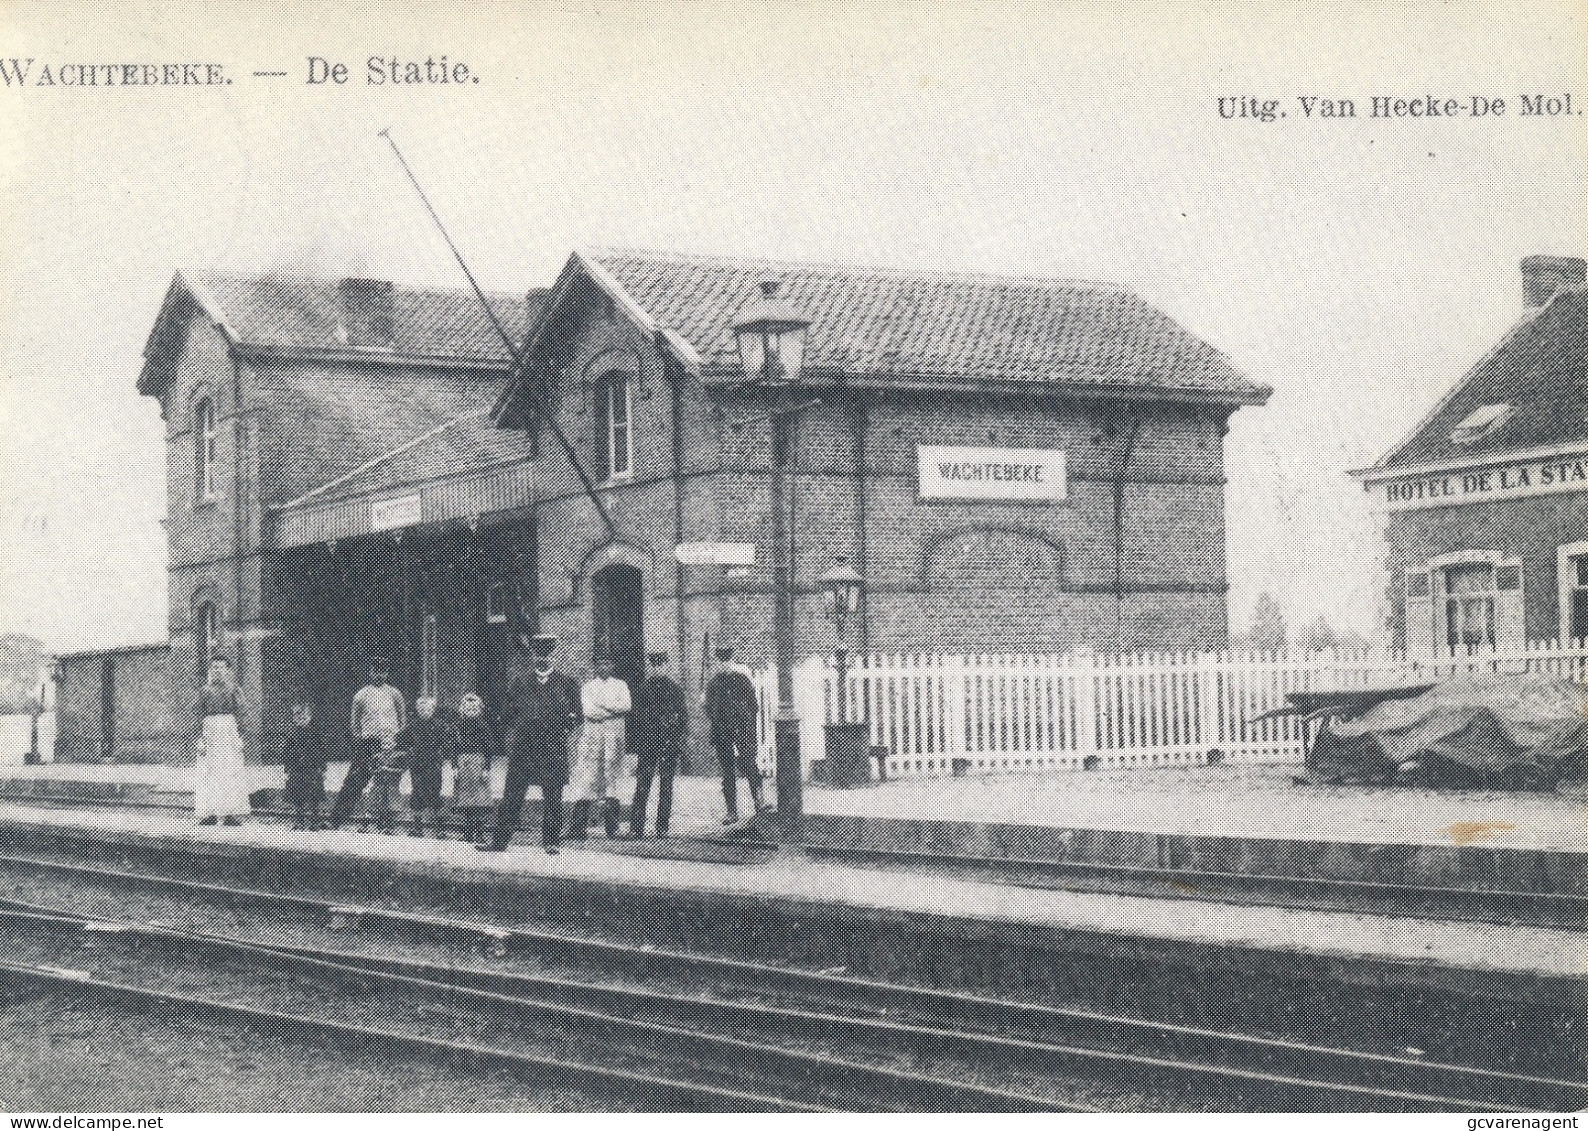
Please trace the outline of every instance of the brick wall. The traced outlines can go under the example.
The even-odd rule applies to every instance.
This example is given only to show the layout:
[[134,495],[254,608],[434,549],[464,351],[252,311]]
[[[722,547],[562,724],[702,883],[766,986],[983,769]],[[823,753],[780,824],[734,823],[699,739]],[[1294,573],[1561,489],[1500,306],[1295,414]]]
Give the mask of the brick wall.
[[[833,647],[833,629],[823,607],[819,577],[843,553],[868,576],[869,647],[884,651],[1059,651],[1072,649],[1219,648],[1227,643],[1222,410],[1187,406],[1064,402],[1038,395],[856,394],[829,389],[799,415],[793,446],[798,656]],[[573,671],[589,662],[588,581],[613,542],[646,575],[646,641],[676,653],[681,629],[686,681],[696,679],[705,643],[729,640],[753,663],[771,658],[771,453],[765,404],[733,390],[708,390],[669,365],[648,337],[592,296],[565,316],[556,401],[562,426],[589,466],[599,439],[590,388],[604,370],[635,371],[633,479],[601,486],[618,535],[610,539],[567,462],[547,437],[542,441],[537,526],[541,557],[540,623],[563,640],[562,662]],[[1069,499],[1059,505],[918,500],[916,447],[920,444],[1062,449],[1068,458]],[[670,556],[676,541],[744,542],[757,546],[757,563],[744,578],[705,565],[678,569]],[[1114,480],[1125,467],[1118,550],[1120,595],[1115,598]],[[682,479],[673,479],[672,417],[677,395]],[[864,463],[856,465],[856,431],[863,433]],[[681,529],[674,511],[675,490],[681,499]]]
[[188,700],[196,697],[196,691],[185,697],[173,676],[171,650],[162,645],[60,656],[55,760],[63,762],[98,762],[106,758],[120,763],[193,762],[196,752]]
[[1558,548],[1588,539],[1588,492],[1469,503],[1456,506],[1389,513],[1386,525],[1385,582],[1390,612],[1390,634],[1395,647],[1406,647],[1404,570],[1424,568],[1430,559],[1459,552],[1478,551],[1521,560],[1525,638],[1544,639],[1559,636]]

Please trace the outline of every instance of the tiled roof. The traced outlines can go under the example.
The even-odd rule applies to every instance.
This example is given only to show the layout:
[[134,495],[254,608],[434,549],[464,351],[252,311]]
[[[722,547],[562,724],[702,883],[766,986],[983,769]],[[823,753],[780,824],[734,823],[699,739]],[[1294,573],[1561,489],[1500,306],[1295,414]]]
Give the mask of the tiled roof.
[[[259,366],[254,378],[283,439],[261,453],[265,501],[276,506],[334,482],[374,460],[381,459],[448,422],[484,414],[499,395],[506,376],[477,373],[348,366],[333,380],[326,380],[323,367]],[[516,450],[518,437],[484,427],[462,430],[469,437],[456,457],[467,462],[477,448],[485,459]],[[427,469],[415,466],[415,475],[422,478]],[[393,469],[407,466],[401,461],[392,462]]]
[[[1467,373],[1407,440],[1381,460],[1373,472],[1588,442],[1588,286],[1578,285],[1560,289],[1548,303],[1520,323],[1494,350]],[[1515,410],[1493,429],[1464,444],[1451,440],[1453,429],[1480,407],[1508,403]]]
[[[344,350],[347,342],[338,334],[340,308],[339,281],[331,278],[273,273],[250,275],[199,271],[182,273],[202,302],[206,296],[238,342],[252,346],[315,350]],[[427,289],[398,286],[394,289],[393,353],[401,356],[506,362],[508,354],[475,295],[467,289]],[[505,330],[517,341],[528,323],[526,298],[520,295],[491,293],[489,299]],[[538,304],[538,292],[530,300]]]
[[[363,357],[373,360],[424,360],[440,362],[505,366],[508,360],[506,349],[472,291],[394,287],[393,292],[393,341],[390,349],[350,348],[342,330],[340,280],[322,277],[276,273],[250,275],[205,271],[177,272],[169,288],[144,350],[145,363],[137,384],[141,393],[160,395],[171,378],[188,317],[197,309],[218,326],[235,347],[252,350]],[[487,296],[505,331],[517,341],[538,314],[545,292],[533,290],[527,297],[498,293]]]
[[1126,289],[1094,282],[864,268],[625,251],[581,252],[659,326],[680,335],[699,355],[706,371],[731,371],[737,364],[732,321],[768,277],[781,280],[783,296],[811,319],[805,357],[810,374],[922,381],[1020,381],[1189,393],[1228,403],[1259,403],[1270,391],[1239,374],[1223,354]]
[[444,422],[407,443],[399,445],[290,502],[282,504],[282,509],[312,503],[316,505],[361,496],[373,496],[403,487],[466,475],[517,460],[528,460],[531,455],[531,441],[526,433],[497,427],[490,419],[488,401],[483,398],[472,412]]
[[[159,392],[179,354],[183,325],[196,310],[216,323],[234,345],[268,355],[275,351],[316,358],[316,365],[258,365],[250,378],[268,406],[279,442],[267,445],[260,455],[263,502],[279,506],[310,491],[353,482],[349,473],[368,467],[357,479],[360,492],[437,476],[437,466],[461,472],[514,457],[523,447],[523,437],[491,427],[485,416],[505,382],[507,352],[472,291],[394,287],[393,347],[389,350],[351,349],[339,331],[342,306],[338,280],[300,275],[187,272],[176,275],[150,338],[140,390]],[[517,340],[544,300],[544,291],[531,291],[527,298],[497,293],[488,296],[505,330]],[[337,366],[335,379],[326,379],[326,366]],[[430,439],[409,451],[408,446],[422,436]]]

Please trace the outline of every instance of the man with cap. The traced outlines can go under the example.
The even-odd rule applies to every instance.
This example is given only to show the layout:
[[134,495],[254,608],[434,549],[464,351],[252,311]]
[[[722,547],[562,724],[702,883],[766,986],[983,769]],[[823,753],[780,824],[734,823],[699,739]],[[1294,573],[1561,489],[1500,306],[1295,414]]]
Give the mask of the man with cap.
[[388,682],[388,664],[383,658],[370,660],[370,682],[355,695],[352,704],[351,729],[355,745],[347,772],[332,808],[328,824],[339,829],[362,798],[382,753],[393,749],[395,737],[406,723],[406,706],[403,694]]
[[756,724],[759,711],[758,695],[748,668],[734,662],[732,647],[719,647],[716,651],[718,668],[705,687],[704,704],[710,731],[710,740],[718,755],[722,778],[722,791],[726,807],[725,826],[738,823],[737,775],[745,777],[756,811],[763,809],[761,776],[757,760]]
[[534,784],[541,789],[543,846],[548,854],[558,854],[563,823],[562,794],[570,776],[569,737],[581,720],[580,687],[571,677],[554,669],[552,658],[556,638],[538,634],[527,641],[534,658],[534,672],[516,675],[511,682],[504,709],[504,723],[510,735],[506,781],[491,842],[476,846],[483,851],[504,851],[516,830],[528,785]]
[[637,753],[636,785],[630,812],[630,836],[641,839],[645,834],[650,788],[658,770],[660,777],[655,829],[659,838],[668,836],[675,775],[688,731],[688,722],[685,695],[680,685],[666,674],[668,654],[657,652],[649,655],[652,672],[641,684],[635,696],[629,724],[629,737]]

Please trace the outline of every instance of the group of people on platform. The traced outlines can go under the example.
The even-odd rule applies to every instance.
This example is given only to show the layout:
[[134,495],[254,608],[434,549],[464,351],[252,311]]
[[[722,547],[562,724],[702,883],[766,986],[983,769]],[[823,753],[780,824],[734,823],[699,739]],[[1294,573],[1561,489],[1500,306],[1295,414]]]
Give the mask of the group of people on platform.
[[[585,839],[596,815],[610,838],[620,834],[620,808],[615,792],[632,747],[635,781],[627,835],[645,837],[652,785],[659,785],[654,831],[667,837],[672,813],[674,780],[686,748],[689,726],[686,693],[669,673],[666,653],[649,654],[650,674],[634,689],[614,675],[609,658],[595,657],[592,676],[581,685],[554,665],[555,638],[538,634],[527,639],[534,669],[511,680],[497,726],[488,718],[480,695],[463,694],[453,718],[440,715],[436,698],[420,695],[410,712],[383,659],[371,661],[369,682],[353,696],[350,724],[353,744],[348,770],[327,815],[322,815],[330,745],[310,703],[295,701],[283,758],[286,777],[282,795],[298,830],[338,829],[357,817],[361,828],[392,834],[398,827],[402,777],[409,777],[410,836],[447,838],[442,799],[445,766],[453,767],[452,805],[464,836],[482,851],[503,851],[516,833],[529,786],[542,794],[542,847],[556,855],[564,839]],[[239,824],[250,812],[249,783],[236,716],[241,702],[228,659],[215,657],[199,698],[200,746],[195,775],[195,812],[200,824]],[[745,778],[755,810],[764,809],[757,751],[758,695],[749,669],[734,662],[732,648],[720,647],[716,671],[704,687],[703,704],[722,777],[726,825],[739,823],[738,778]],[[492,822],[492,766],[506,757],[505,785]]]

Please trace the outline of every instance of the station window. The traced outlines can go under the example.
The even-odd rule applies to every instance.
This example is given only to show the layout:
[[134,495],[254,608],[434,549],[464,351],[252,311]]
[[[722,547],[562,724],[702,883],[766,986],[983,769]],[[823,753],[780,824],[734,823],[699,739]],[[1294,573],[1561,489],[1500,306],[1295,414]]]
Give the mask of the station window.
[[219,650],[219,625],[216,604],[206,600],[197,607],[195,617],[195,630],[197,635],[199,667],[201,675],[207,676],[210,663]]
[[486,592],[486,618],[488,624],[505,624],[508,619],[508,598],[507,583],[503,581],[491,583]]
[[216,498],[215,466],[216,462],[217,424],[214,400],[208,396],[203,396],[196,402],[193,417],[193,430],[195,450],[195,501],[203,502]]
[[438,696],[439,673],[438,652],[438,626],[436,614],[427,611],[423,616],[421,630],[420,659],[420,696],[434,698]]
[[1468,562],[1445,566],[1443,572],[1445,646],[1453,651],[1470,651],[1510,642],[1504,638],[1510,634],[1497,631],[1497,611],[1505,597],[1519,594],[1521,587],[1520,567],[1517,563]]
[[598,469],[601,479],[608,480],[629,475],[632,469],[632,376],[621,372],[604,375],[595,383],[595,395],[598,420]]

